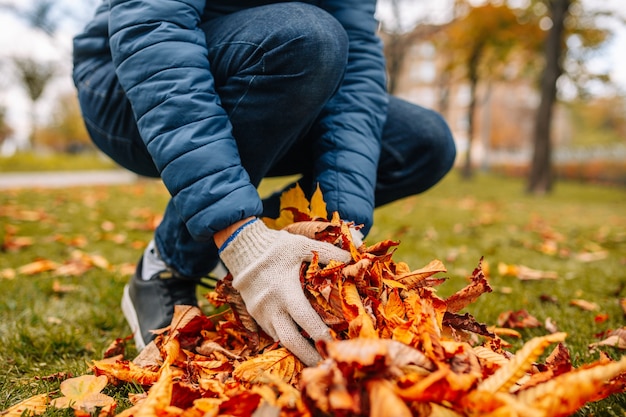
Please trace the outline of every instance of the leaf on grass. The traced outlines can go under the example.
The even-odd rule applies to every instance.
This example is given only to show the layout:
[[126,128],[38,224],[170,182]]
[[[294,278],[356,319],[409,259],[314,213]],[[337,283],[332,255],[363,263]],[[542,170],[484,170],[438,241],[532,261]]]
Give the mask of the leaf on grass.
[[605,259],[609,256],[609,252],[606,250],[597,250],[592,252],[583,252],[577,253],[574,257],[574,259],[580,262],[587,263]]
[[23,275],[33,275],[44,272],[55,270],[58,268],[58,264],[52,260],[46,259],[41,259],[22,266],[17,269],[17,273]]
[[115,400],[111,397],[100,392],[106,387],[108,381],[106,376],[83,375],[63,381],[60,385],[60,391],[64,396],[52,400],[51,405],[57,408],[70,408],[87,412],[93,412],[99,407],[106,407],[115,404]]
[[599,342],[588,345],[591,349],[599,346],[608,346],[617,348],[622,349],[626,349],[626,326],[615,330],[610,331],[605,339]]
[[4,252],[17,252],[34,244],[34,240],[32,237],[20,236],[15,236],[12,234],[7,233],[2,240],[2,244],[0,246],[0,250]]
[[0,279],[3,279],[12,280],[16,278],[17,274],[16,270],[12,268],[3,268],[5,269],[0,269]]
[[571,415],[588,402],[602,399],[604,395],[599,388],[614,378],[626,372],[626,356],[619,361],[611,363],[598,363],[599,367],[592,365],[562,374],[530,389],[520,391],[517,396],[520,402],[542,411],[545,415],[553,417],[565,417]]
[[0,417],[21,417],[27,415],[42,415],[46,410],[50,400],[48,394],[46,393],[31,397],[12,406],[7,409],[0,412]]
[[595,311],[600,309],[599,305],[595,303],[586,300],[580,299],[572,299],[569,304],[571,305],[579,308],[586,311]]
[[79,287],[75,285],[66,284],[66,285],[61,284],[59,280],[54,280],[53,283],[52,287],[52,291],[56,294],[65,294],[77,291]]
[[541,327],[542,323],[538,319],[533,316],[525,309],[514,311],[508,311],[501,313],[498,317],[497,322],[499,326],[510,328],[532,328]]
[[480,383],[477,389],[492,392],[505,392],[511,387],[531,368],[532,364],[543,352],[549,344],[563,342],[567,334],[563,333],[557,333],[541,337],[533,338],[522,347],[515,355],[508,364],[500,368],[492,375]]
[[522,281],[535,280],[553,280],[558,279],[558,273],[554,271],[544,271],[530,268],[526,266],[522,265],[515,265],[511,264],[499,263],[498,266],[498,273],[502,276],[512,276],[517,278]]
[[456,330],[461,330],[484,336],[491,338],[495,338],[495,334],[484,324],[477,322],[474,317],[467,313],[463,315],[454,314],[449,312],[445,312],[442,324],[445,326],[450,327]]

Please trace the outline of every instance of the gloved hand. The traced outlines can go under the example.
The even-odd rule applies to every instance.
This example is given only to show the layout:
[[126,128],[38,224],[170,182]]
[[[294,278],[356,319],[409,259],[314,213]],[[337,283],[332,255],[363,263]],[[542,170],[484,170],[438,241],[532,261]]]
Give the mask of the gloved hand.
[[289,350],[309,366],[314,365],[322,358],[310,342],[300,334],[297,324],[314,340],[330,339],[329,329],[311,306],[304,294],[300,281],[300,270],[302,262],[312,260],[313,252],[318,252],[320,263],[327,263],[333,260],[347,263],[350,259],[350,253],[327,243],[318,241],[284,231],[270,230],[261,220],[253,220],[241,227],[223,244],[219,251],[220,257],[233,277],[233,287],[239,291],[248,311],[266,333]]

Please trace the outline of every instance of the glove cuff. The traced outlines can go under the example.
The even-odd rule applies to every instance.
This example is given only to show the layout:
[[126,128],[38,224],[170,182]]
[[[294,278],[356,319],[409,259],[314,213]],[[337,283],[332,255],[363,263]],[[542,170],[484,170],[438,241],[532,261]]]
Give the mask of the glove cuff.
[[228,238],[220,248],[218,253],[221,259],[231,274],[236,276],[247,267],[256,261],[258,262],[259,257],[275,240],[274,234],[278,232],[269,229],[261,220],[253,219],[240,227]]

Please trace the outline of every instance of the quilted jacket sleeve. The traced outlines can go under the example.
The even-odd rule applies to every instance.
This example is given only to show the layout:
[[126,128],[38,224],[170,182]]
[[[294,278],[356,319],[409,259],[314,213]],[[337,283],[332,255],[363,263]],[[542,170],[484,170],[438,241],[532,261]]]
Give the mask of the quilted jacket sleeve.
[[227,115],[220,105],[209,66],[205,38],[198,25],[205,2],[200,0],[110,0],[109,38],[112,56],[117,75],[132,105],[140,131],[180,214],[194,239],[209,240],[214,233],[241,219],[262,213],[262,205],[256,190],[241,164],[237,147]]
[[325,108],[317,127],[322,132],[316,148],[318,154],[315,166],[315,176],[320,185],[330,212],[338,211],[343,218],[364,225],[364,233],[368,232],[373,222],[374,194],[382,128],[386,118],[388,98],[385,87],[385,68],[381,40],[376,36],[377,23],[374,17],[376,0],[328,0],[321,2],[323,8],[332,14],[345,28],[349,37],[349,55],[345,78],[338,92]]

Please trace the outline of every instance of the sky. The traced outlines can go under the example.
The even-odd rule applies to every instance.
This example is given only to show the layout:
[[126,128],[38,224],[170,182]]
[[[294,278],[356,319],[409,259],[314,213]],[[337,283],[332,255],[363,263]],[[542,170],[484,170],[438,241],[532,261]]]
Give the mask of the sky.
[[[5,57],[16,56],[29,56],[45,61],[59,62],[59,76],[45,89],[38,117],[43,120],[50,116],[52,107],[57,97],[63,94],[72,94],[74,89],[71,79],[71,38],[81,30],[84,23],[88,21],[98,0],[60,0],[60,3],[67,4],[67,8],[60,11],[59,19],[60,25],[54,39],[30,29],[25,23],[1,7],[8,4],[25,4],[27,0],[0,0],[0,82],[0,105],[7,109],[7,120],[16,132],[15,136],[18,142],[23,142],[28,133],[28,118],[30,103],[23,90],[10,75],[10,69]],[[608,70],[616,83],[626,92],[626,28],[619,28],[614,38],[609,41],[603,51],[589,63],[590,68],[600,71]],[[431,1],[427,0],[404,0],[403,7],[404,23],[412,23],[426,18],[438,23],[446,21],[450,13],[450,0]],[[583,0],[586,8],[602,7],[612,10],[626,20],[626,0]],[[376,16],[382,20],[388,19],[390,15],[384,1],[380,1]],[[10,153],[13,149],[14,144],[8,143],[0,149],[0,153]],[[61,18],[69,13],[73,14],[71,19]],[[528,0],[516,0],[522,2]]]

